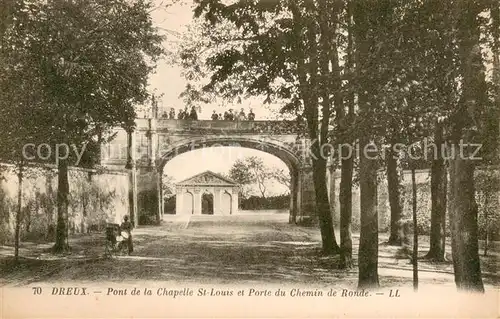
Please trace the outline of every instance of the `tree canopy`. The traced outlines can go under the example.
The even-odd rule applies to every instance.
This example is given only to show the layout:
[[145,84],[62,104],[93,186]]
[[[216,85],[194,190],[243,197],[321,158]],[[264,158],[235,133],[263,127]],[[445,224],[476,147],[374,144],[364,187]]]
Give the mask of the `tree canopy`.
[[[147,80],[163,50],[161,44],[162,38],[154,27],[150,14],[153,4],[146,0],[103,0],[57,1],[25,0],[7,3],[6,19],[2,26],[0,56],[0,109],[3,115],[0,121],[0,132],[11,139],[2,139],[2,143],[9,151],[1,154],[10,160],[12,152],[19,158],[28,142],[34,145],[46,144],[52,147],[45,156],[31,157],[37,160],[48,159],[58,165],[58,218],[55,250],[59,251],[67,249],[68,187],[68,165],[78,165],[73,153],[82,153],[90,142],[98,143],[104,134],[114,127],[120,126],[129,131],[135,127],[135,105],[148,99]],[[95,146],[92,150],[98,156]]]

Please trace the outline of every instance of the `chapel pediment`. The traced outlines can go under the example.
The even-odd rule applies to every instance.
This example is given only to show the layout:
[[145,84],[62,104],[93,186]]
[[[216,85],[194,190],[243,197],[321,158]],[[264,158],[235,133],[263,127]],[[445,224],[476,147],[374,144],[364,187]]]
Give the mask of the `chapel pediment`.
[[186,186],[201,185],[205,186],[212,185],[239,186],[237,183],[219,174],[209,171],[205,171],[205,172],[198,174],[176,184],[179,186]]

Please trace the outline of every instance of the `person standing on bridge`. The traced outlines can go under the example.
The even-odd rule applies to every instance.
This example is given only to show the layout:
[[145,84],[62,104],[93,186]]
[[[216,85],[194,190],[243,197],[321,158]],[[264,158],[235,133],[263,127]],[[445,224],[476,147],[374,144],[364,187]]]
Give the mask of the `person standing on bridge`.
[[238,115],[238,120],[241,121],[245,121],[246,119],[246,115],[243,108],[242,107]]
[[233,114],[232,109],[229,109],[227,113],[227,120],[232,121],[233,119]]
[[252,110],[251,108],[248,114],[248,120],[250,121],[254,121],[255,119],[255,115]]
[[211,119],[215,121],[215,120],[219,120],[219,117],[215,110],[213,110],[213,114],[211,115]]

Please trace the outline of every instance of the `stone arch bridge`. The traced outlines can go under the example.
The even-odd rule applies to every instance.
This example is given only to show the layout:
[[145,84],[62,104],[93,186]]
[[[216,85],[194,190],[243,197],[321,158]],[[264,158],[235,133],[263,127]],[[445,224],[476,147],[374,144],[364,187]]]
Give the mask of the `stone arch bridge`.
[[166,163],[176,156],[190,151],[206,147],[241,147],[259,150],[273,155],[279,158],[288,166],[291,175],[290,198],[290,222],[302,224],[311,222],[315,213],[315,197],[310,159],[307,151],[310,141],[299,132],[305,131],[294,121],[221,121],[199,120],[175,120],[151,118],[136,120],[136,128],[132,133],[121,129],[115,129],[115,138],[101,148],[101,165],[109,169],[124,170],[129,171],[130,191],[129,197],[130,217],[137,225],[161,220],[163,213],[162,172]]

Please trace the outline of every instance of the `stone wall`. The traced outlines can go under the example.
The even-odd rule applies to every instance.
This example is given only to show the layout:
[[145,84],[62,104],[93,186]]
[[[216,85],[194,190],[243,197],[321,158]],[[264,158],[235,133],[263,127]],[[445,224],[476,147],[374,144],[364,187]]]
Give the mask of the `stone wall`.
[[[82,233],[94,231],[103,231],[106,222],[112,222],[119,223],[125,214],[129,212],[128,194],[129,190],[129,182],[127,173],[99,170],[92,170],[76,168],[69,168],[69,179],[70,192],[69,201],[69,234]],[[21,239],[53,241],[57,217],[57,171],[55,167],[26,167],[25,176],[22,183],[22,212]],[[15,220],[17,210],[18,188],[18,179],[13,166],[1,165],[0,198],[0,243],[12,242],[14,238]]]
[[[480,236],[485,233],[487,227],[493,239],[494,238],[500,238],[500,193],[498,189],[492,194],[487,194],[488,200],[485,201],[485,194],[484,183],[480,183],[478,176],[486,170],[482,169],[476,169],[476,199],[479,207],[478,222]],[[430,178],[430,170],[416,170],[417,196],[417,216],[418,230],[420,234],[429,234],[430,228],[431,201]],[[379,231],[384,232],[388,231],[390,227],[390,209],[388,197],[387,181],[384,172],[380,172],[379,176],[378,193],[378,205]],[[405,171],[402,180],[401,195],[403,218],[408,219],[412,219],[412,200],[411,177],[411,171]],[[353,189],[352,228],[354,232],[359,232],[360,226],[360,198],[359,187],[356,185]],[[334,225],[340,225],[340,218],[339,214],[340,210],[338,198],[340,183],[340,174],[336,171],[335,179]],[[485,202],[487,206],[486,208],[490,214],[485,219]],[[445,222],[449,223],[448,215]],[[447,224],[447,229],[449,232],[449,227]]]

